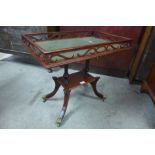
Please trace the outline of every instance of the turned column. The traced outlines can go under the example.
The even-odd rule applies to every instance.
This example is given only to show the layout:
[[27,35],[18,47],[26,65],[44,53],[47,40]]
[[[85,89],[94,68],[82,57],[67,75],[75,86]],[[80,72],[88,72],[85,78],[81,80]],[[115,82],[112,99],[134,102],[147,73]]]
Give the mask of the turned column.
[[65,65],[64,68],[64,74],[63,75],[64,79],[64,83],[67,84],[69,79],[68,69],[68,65]]

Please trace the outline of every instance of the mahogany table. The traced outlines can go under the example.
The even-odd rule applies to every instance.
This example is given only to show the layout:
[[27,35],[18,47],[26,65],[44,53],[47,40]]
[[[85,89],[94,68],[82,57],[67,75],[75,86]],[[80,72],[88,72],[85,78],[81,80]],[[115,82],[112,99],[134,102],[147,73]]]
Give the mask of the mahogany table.
[[[60,126],[64,117],[67,107],[71,90],[76,87],[83,83],[88,83],[91,85],[95,95],[104,100],[105,98],[101,93],[97,91],[96,84],[100,77],[94,77],[88,73],[89,71],[89,63],[90,59],[97,58],[103,56],[110,55],[119,52],[124,52],[131,49],[131,44],[132,40],[128,38],[110,34],[105,33],[96,31],[73,31],[75,32],[69,31],[71,32],[60,32],[44,33],[40,33],[26,34],[22,36],[22,40],[25,46],[28,50],[45,68],[50,69],[54,67],[60,66],[64,66],[64,72],[63,76],[59,77],[52,77],[55,83],[55,87],[53,91],[42,98],[44,102],[51,97],[55,95],[61,85],[64,89],[64,103],[59,117],[56,122],[58,126]],[[86,61],[84,69],[78,72],[72,74],[68,74],[68,65],[71,63],[78,62],[81,61]]]

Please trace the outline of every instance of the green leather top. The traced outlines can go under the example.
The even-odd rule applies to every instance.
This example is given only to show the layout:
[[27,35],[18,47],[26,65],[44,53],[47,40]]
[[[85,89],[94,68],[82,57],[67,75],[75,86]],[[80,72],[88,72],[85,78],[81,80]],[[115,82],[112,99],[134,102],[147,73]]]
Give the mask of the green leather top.
[[59,49],[72,47],[79,46],[88,45],[92,44],[103,43],[108,42],[108,40],[95,38],[96,37],[82,37],[84,38],[79,38],[63,39],[55,40],[39,41],[35,43],[38,45],[42,48],[46,50],[55,50]]
[[[82,37],[84,38],[79,38],[63,39],[55,40],[39,41],[35,43],[40,46],[42,48],[46,50],[55,50],[65,48],[73,47],[78,46],[89,45],[93,44],[109,42],[109,40],[105,39],[101,39],[93,37]],[[67,57],[67,58],[71,58],[74,55],[75,58],[76,56],[86,54],[84,53],[88,50],[77,50],[79,51],[75,51],[65,52],[61,53],[61,55]],[[56,61],[63,60],[64,58],[59,56],[55,56],[51,58],[52,61]],[[95,51],[89,51],[92,53]]]

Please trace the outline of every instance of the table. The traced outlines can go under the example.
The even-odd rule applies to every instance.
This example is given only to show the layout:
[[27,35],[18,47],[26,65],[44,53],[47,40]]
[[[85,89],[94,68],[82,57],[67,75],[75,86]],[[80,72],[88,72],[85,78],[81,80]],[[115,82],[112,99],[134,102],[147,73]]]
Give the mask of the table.
[[[51,69],[58,66],[64,66],[64,72],[63,76],[59,77],[52,77],[55,83],[55,87],[53,91],[43,97],[44,102],[55,95],[61,85],[64,89],[64,103],[62,109],[58,118],[56,122],[59,127],[62,122],[66,112],[68,104],[70,93],[72,89],[76,87],[81,85],[81,83],[88,83],[91,85],[95,95],[104,100],[105,98],[97,89],[96,87],[99,77],[94,77],[89,74],[89,69],[90,59],[98,58],[99,57],[113,54],[119,52],[124,52],[131,49],[132,45],[132,39],[115,35],[110,34],[97,31],[72,31],[68,32],[62,32],[40,33],[26,34],[22,35],[22,40],[25,46],[30,53],[40,62],[42,66],[48,69]],[[81,70],[75,73],[71,74],[68,73],[68,68],[69,64],[81,61],[85,61],[85,67]]]

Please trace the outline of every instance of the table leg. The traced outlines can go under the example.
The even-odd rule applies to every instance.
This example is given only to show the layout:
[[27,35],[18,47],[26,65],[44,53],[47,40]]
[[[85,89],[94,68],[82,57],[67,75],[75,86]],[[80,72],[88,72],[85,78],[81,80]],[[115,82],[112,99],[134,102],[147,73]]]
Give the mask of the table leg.
[[64,80],[64,84],[68,84],[69,77],[68,70],[68,65],[65,65],[64,68],[64,75],[63,73]]
[[146,85],[144,81],[142,81],[142,84],[140,90],[141,93],[146,93],[147,91]]
[[86,60],[85,65],[84,71],[86,75],[88,73],[89,69],[90,60]]
[[50,93],[42,97],[43,98],[43,102],[46,102],[48,100],[46,99],[50,99],[49,98],[54,96],[58,90],[60,86],[60,85],[57,80],[57,77],[53,77],[54,83],[55,81],[55,86],[54,90]]
[[64,90],[64,102],[60,115],[57,120],[56,123],[58,127],[60,126],[62,122],[67,108],[70,94],[71,90]]
[[97,83],[97,81],[98,81],[100,77],[96,77],[96,80],[90,83],[96,96],[98,96],[98,97],[103,99],[104,102],[105,98],[104,95],[103,95],[99,92],[98,92],[96,87]]

